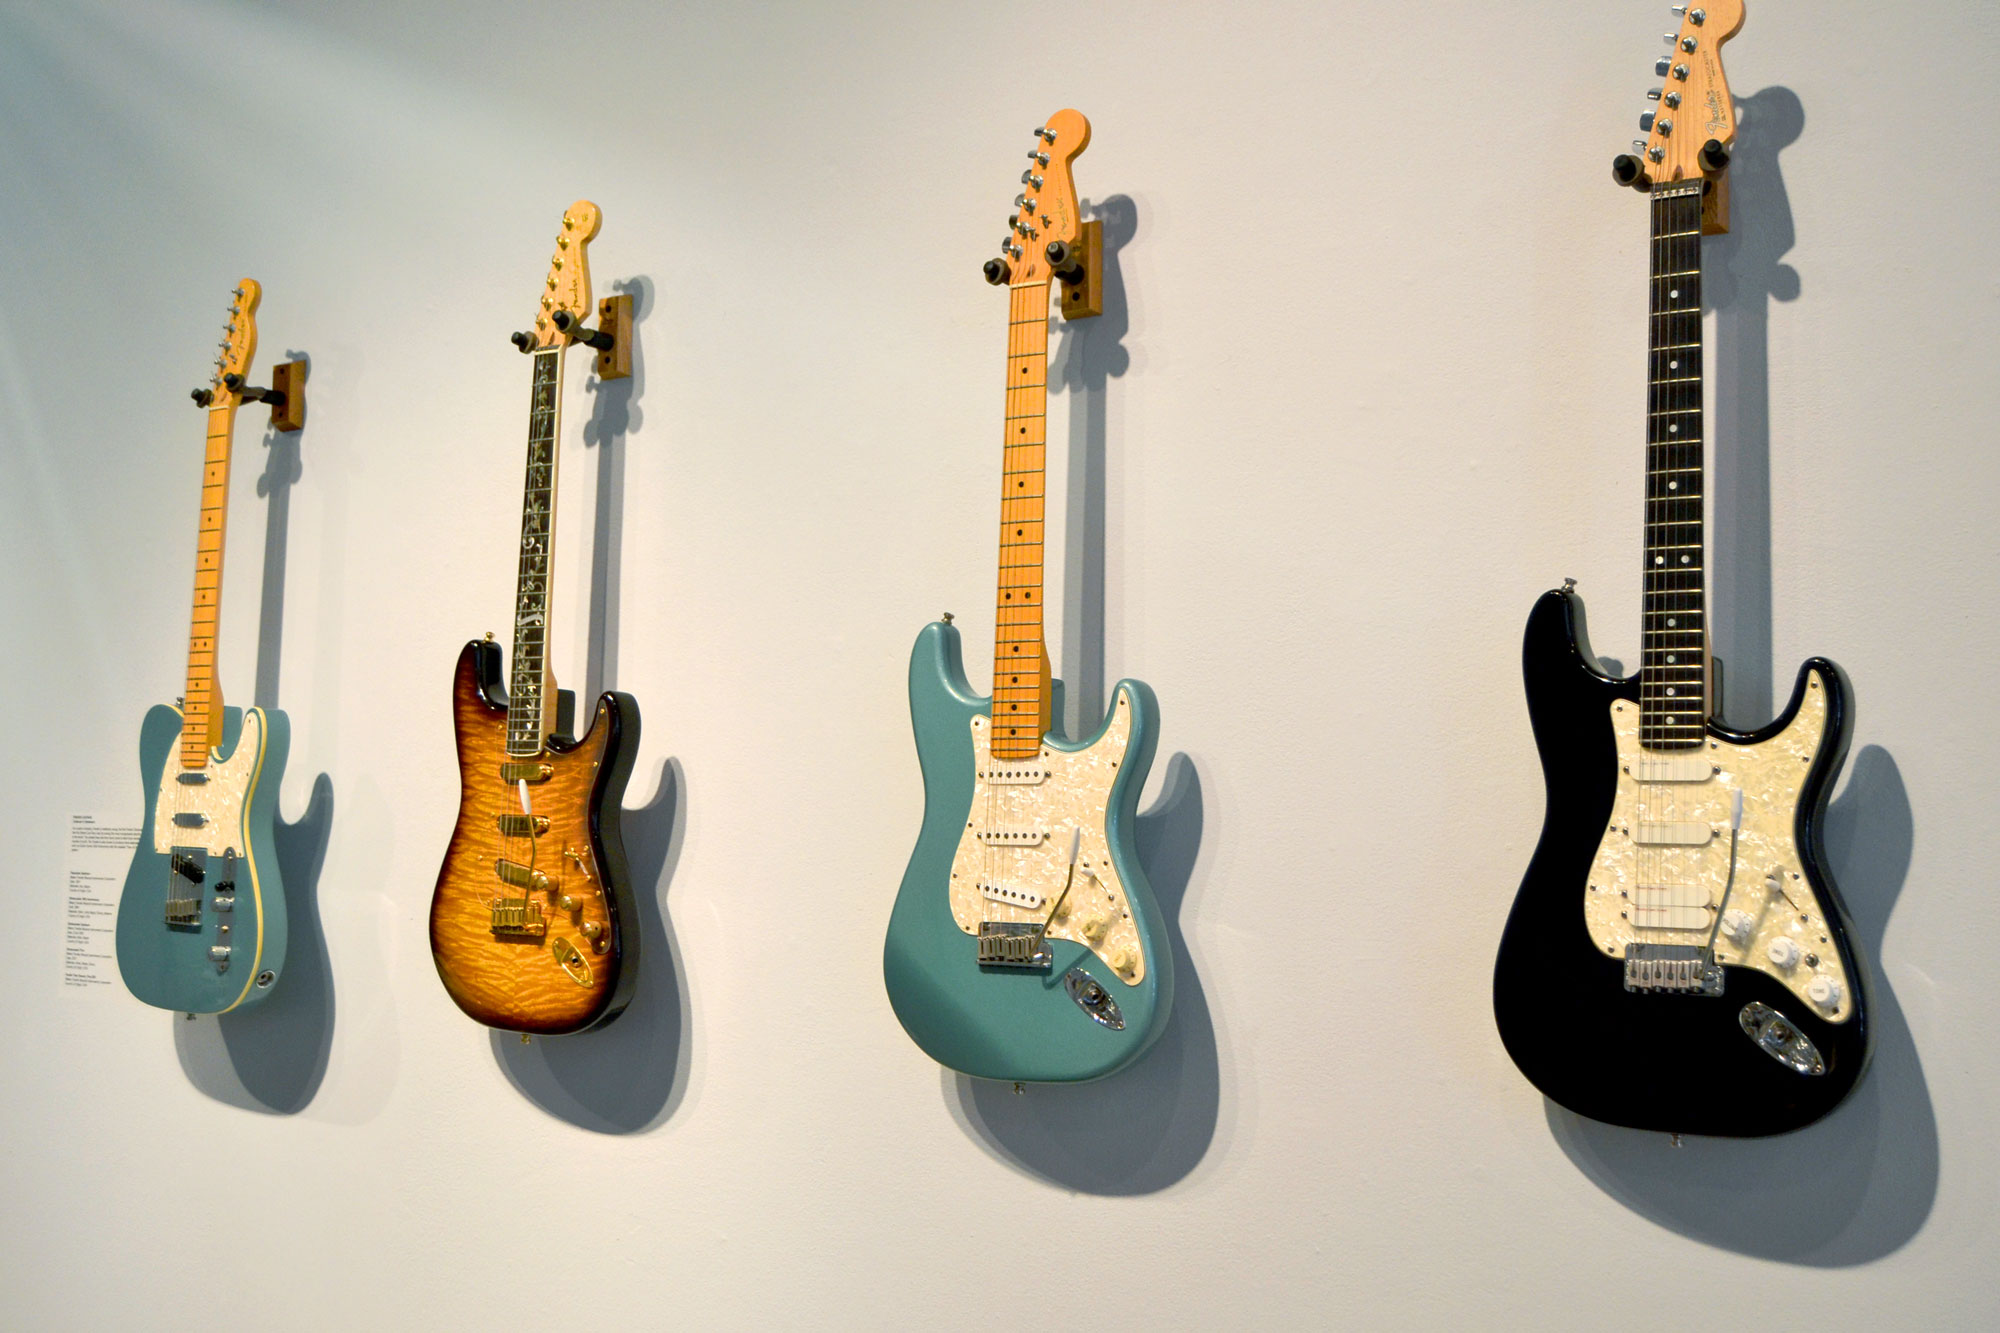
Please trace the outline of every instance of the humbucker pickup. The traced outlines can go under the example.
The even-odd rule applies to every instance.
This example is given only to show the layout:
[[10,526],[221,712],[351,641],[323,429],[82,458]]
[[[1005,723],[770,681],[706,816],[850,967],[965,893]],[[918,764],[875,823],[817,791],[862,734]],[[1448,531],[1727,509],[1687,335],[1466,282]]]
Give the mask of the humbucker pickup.
[[1626,946],[1624,990],[1641,993],[1662,992],[1721,996],[1724,986],[1723,970],[1714,960],[1712,950],[1694,946],[1631,943]]
[[979,892],[989,900],[1030,909],[1039,909],[1046,901],[1044,895],[1029,890],[983,882],[979,884]]
[[176,812],[172,818],[176,826],[186,828],[201,828],[207,823],[207,816],[200,812]]
[[492,902],[491,929],[495,935],[523,938],[540,939],[546,937],[547,923],[541,904],[527,898],[497,898]]
[[979,840],[987,845],[1030,846],[1043,842],[1046,838],[1046,831],[1041,829],[1005,828],[981,829],[978,834]]
[[505,813],[498,816],[499,831],[506,836],[540,836],[548,830],[549,818],[545,816],[533,816],[515,813]]
[[980,922],[977,940],[977,961],[980,966],[1032,969],[1047,969],[1052,963],[1053,956],[1040,925],[1030,922],[989,922]]
[[511,785],[523,781],[533,784],[544,782],[550,779],[554,773],[552,765],[541,763],[512,762],[500,764],[501,781]]
[[500,859],[495,862],[496,873],[502,881],[514,887],[530,889],[537,892],[549,890],[552,883],[546,874],[516,862]]

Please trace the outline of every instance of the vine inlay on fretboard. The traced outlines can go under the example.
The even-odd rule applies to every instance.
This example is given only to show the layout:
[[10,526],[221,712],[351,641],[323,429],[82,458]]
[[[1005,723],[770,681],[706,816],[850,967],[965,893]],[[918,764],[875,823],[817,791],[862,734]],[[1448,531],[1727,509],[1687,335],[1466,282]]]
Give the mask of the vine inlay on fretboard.
[[518,575],[514,640],[508,696],[507,750],[510,755],[531,756],[542,752],[553,721],[546,710],[546,651],[553,528],[559,444],[563,346],[535,351],[531,381],[531,402]]

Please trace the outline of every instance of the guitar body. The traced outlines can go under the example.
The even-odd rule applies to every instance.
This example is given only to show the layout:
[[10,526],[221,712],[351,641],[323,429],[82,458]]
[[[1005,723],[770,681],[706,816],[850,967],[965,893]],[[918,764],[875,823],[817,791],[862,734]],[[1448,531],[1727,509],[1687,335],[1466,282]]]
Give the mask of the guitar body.
[[[1806,662],[1785,713],[1759,732],[1738,733],[1709,722],[1707,747],[1691,752],[1640,751],[1635,740],[1639,678],[1613,679],[1596,670],[1585,639],[1581,601],[1571,592],[1543,595],[1528,621],[1523,658],[1529,709],[1548,787],[1545,826],[1503,934],[1494,977],[1495,1014],[1504,1045],[1523,1073],[1551,1100],[1592,1119],[1641,1129],[1745,1137],[1781,1133],[1809,1124],[1837,1105],[1860,1077],[1871,1051],[1863,965],[1849,941],[1850,925],[1824,864],[1820,834],[1827,798],[1845,756],[1850,719],[1843,674],[1823,658]],[[1627,989],[1624,954],[1633,940],[1705,940],[1707,930],[1661,931],[1634,926],[1690,909],[1641,881],[1669,877],[1706,901],[1729,905],[1715,949],[1722,994]],[[1779,1015],[1779,1038],[1803,1034],[1820,1056],[1820,1072],[1801,1072],[1769,1053],[1748,1030],[1745,1014],[1755,1004]],[[1640,766],[1678,752],[1712,771],[1712,777]],[[1736,789],[1744,794],[1741,834],[1730,834],[1729,800]],[[1816,1001],[1807,993],[1816,977],[1835,984]],[[1671,775],[1672,781],[1642,782],[1634,774]],[[1798,959],[1780,967],[1773,950]]]
[[[116,956],[124,983],[137,998],[153,1006],[193,1014],[227,1012],[268,995],[283,970],[287,938],[284,896],[273,840],[277,795],[289,747],[289,724],[282,711],[224,709],[223,742],[202,769],[184,769],[176,760],[182,733],[182,710],[167,704],[150,709],[142,725],[140,756],[147,806],[137,849],[122,893],[116,929]],[[227,956],[217,959],[211,951],[227,948]]]
[[[637,920],[620,830],[620,810],[638,739],[638,711],[632,696],[614,691],[600,695],[591,725],[580,739],[552,737],[543,753],[528,760],[507,754],[507,706],[500,694],[500,649],[490,642],[473,641],[461,652],[452,692],[462,787],[459,817],[436,886],[430,917],[430,942],[440,978],[460,1009],[487,1026],[525,1033],[568,1034],[608,1022],[626,1007],[636,974]],[[537,832],[503,832],[503,820],[523,816],[519,784],[503,779],[501,766],[524,763],[534,772],[527,789]]]
[[[924,629],[912,653],[909,677],[911,711],[926,793],[924,823],[893,909],[884,954],[884,976],[892,1006],[908,1034],[937,1062],[974,1077],[1025,1082],[1082,1082],[1111,1074],[1140,1056],[1163,1029],[1170,1008],[1172,964],[1162,921],[1134,848],[1135,807],[1155,750],[1156,705],[1150,688],[1133,680],[1119,681],[1109,715],[1096,734],[1081,743],[1045,738],[1034,782],[987,783],[990,701],[972,694],[962,667],[958,631],[935,622]],[[1060,902],[1062,910],[1043,942],[1052,959],[1040,969],[980,966],[974,929],[980,921],[1032,924],[1044,921]],[[1071,828],[1081,829],[1078,866],[1068,899],[1062,901]],[[995,901],[979,893],[982,880],[1004,884],[1019,902]],[[1101,1001],[1089,982],[1110,998],[1111,1013],[1094,1016],[1085,1001]]]

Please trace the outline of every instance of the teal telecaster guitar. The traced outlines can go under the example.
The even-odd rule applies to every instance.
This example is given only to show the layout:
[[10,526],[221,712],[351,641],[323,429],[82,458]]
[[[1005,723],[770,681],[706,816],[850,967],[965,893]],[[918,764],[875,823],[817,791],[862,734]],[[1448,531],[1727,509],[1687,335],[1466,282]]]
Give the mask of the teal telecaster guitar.
[[1120,681],[1109,714],[1092,738],[1073,743],[1049,734],[1062,687],[1052,677],[1043,634],[1043,545],[1047,342],[1051,280],[1061,279],[1067,316],[1095,315],[1096,227],[1079,223],[1070,164],[1090,140],[1083,115],[1065,109],[1038,129],[1002,258],[987,263],[987,278],[1010,292],[993,697],[976,697],[964,675],[957,630],[947,621],[926,626],[914,647],[909,676],[911,710],[926,792],[925,820],[893,910],[883,960],[891,1005],[910,1036],[936,1061],[968,1075],[999,1080],[1077,1083],[1111,1074],[1139,1056],[1162,1030],[1171,1002],[1171,960],[1161,919],[1134,850],[1135,806],[1154,752],[1156,715],[1153,693],[1139,681]]
[[193,396],[207,411],[197,553],[185,692],[180,706],[157,705],[148,712],[141,730],[140,751],[146,806],[139,842],[122,894],[116,931],[116,955],[124,983],[147,1004],[190,1013],[223,1013],[268,994],[283,969],[287,917],[272,838],[278,787],[289,744],[288,720],[278,710],[223,708],[215,667],[232,439],[236,410],[243,401],[267,400],[279,429],[295,429],[302,416],[296,362],[282,368],[284,389],[254,389],[244,383],[257,344],[254,316],[261,292],[248,278],[236,290],[213,378]]

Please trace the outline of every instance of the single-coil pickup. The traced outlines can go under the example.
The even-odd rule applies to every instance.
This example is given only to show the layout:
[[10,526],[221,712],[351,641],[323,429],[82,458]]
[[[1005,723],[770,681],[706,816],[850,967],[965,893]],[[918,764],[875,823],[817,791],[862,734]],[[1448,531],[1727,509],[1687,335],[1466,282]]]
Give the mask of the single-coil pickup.
[[1636,825],[1635,843],[1649,846],[1704,846],[1714,837],[1714,828],[1709,824],[1697,822],[1643,822]]
[[546,832],[549,826],[549,819],[545,816],[533,816],[515,813],[504,813],[497,816],[499,831],[505,836],[540,836]]
[[1708,759],[1697,755],[1689,756],[1648,758],[1636,760],[1626,769],[1637,781],[1645,783],[1690,783],[1707,781],[1719,771]]
[[177,827],[192,828],[199,828],[205,826],[207,822],[207,816],[199,812],[176,812],[173,816],[173,822]]
[[1047,771],[1040,763],[1033,761],[1011,762],[991,759],[978,772],[979,779],[994,785],[1038,785],[1047,778]]
[[172,926],[198,925],[200,920],[201,899],[197,896],[169,896],[165,903],[165,924]]
[[527,898],[497,898],[491,904],[491,931],[497,936],[540,939],[546,937],[547,923],[541,904]]
[[516,862],[500,859],[495,862],[496,873],[500,880],[512,886],[545,892],[552,884],[547,875]]
[[1047,835],[1045,830],[1021,828],[991,828],[979,830],[978,839],[987,845],[1026,846],[1036,845],[1044,841]]
[[500,764],[501,781],[510,785],[524,781],[532,784],[548,781],[553,775],[553,765],[542,763],[528,763],[515,762]]
[[1707,930],[1712,922],[1712,901],[1707,889],[1690,886],[1635,888],[1631,898],[1631,922],[1635,927],[1654,929]]
[[1027,890],[1007,886],[981,882],[978,888],[983,897],[990,900],[1030,909],[1040,909],[1046,901],[1044,895]]

